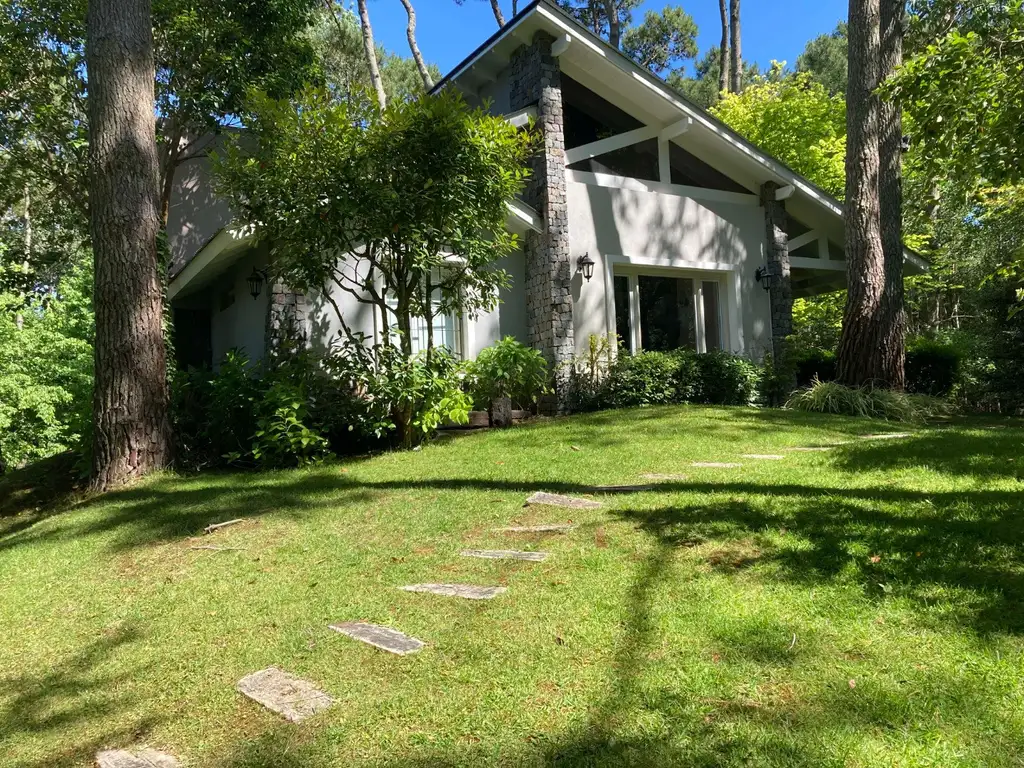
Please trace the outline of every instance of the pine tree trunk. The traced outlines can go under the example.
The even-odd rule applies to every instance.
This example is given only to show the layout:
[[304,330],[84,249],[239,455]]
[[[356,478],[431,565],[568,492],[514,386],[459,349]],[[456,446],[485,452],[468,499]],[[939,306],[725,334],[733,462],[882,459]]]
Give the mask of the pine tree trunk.
[[367,0],[358,0],[358,7],[363,44],[371,82],[377,95],[378,103],[381,112],[386,109],[387,98],[379,68],[376,56],[376,49],[367,6]]
[[609,26],[609,44],[617,50],[620,48],[620,36],[621,32],[620,27],[619,12],[617,4],[617,0],[605,0],[604,4]]
[[740,93],[742,89],[742,67],[741,44],[740,11],[740,0],[730,0],[731,33],[730,68],[731,89],[732,93]]
[[[504,27],[506,23],[501,9],[499,0],[490,0],[491,8],[499,28],[500,29]],[[515,0],[513,0],[513,16],[516,12],[516,5]]]
[[[892,389],[903,390],[905,386],[905,350],[906,322],[903,275],[902,206],[902,126],[900,105],[890,100],[881,102],[879,116],[879,151],[880,167],[879,186],[880,224],[884,261],[885,280],[882,315],[884,326],[885,341],[883,345],[885,380]],[[887,80],[902,62],[904,7],[904,0],[881,0],[880,17],[880,82]]]
[[95,277],[95,381],[93,407],[93,489],[106,490],[169,464],[171,447],[163,324],[163,294],[157,259],[157,234],[160,227],[155,131],[153,42],[150,0],[90,0],[87,16],[87,68],[89,84],[90,174],[89,194]]
[[[402,3],[407,13],[408,20],[407,25],[407,38],[412,55],[425,87],[427,91],[431,90],[434,85],[433,80],[426,65],[423,57],[418,47],[415,35],[416,23],[416,13],[410,0],[401,0]],[[500,9],[495,5],[497,12],[500,18]],[[499,22],[499,26],[503,26],[503,20]]]
[[845,239],[848,292],[838,353],[838,380],[846,385],[881,384],[889,374],[883,345],[890,342],[884,317],[885,264],[880,223],[879,177],[879,100],[875,92],[879,82],[880,62],[879,0],[850,0],[848,57],[846,187],[845,215],[846,231]]
[[727,91],[730,83],[729,75],[730,71],[729,60],[729,20],[727,8],[727,0],[719,0],[720,13],[722,29],[720,48],[719,94]]

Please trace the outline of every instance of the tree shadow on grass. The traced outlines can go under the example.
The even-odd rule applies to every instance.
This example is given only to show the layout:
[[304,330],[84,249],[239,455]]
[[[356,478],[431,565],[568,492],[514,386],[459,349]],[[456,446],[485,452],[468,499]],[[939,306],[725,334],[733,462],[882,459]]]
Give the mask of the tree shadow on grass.
[[127,645],[140,639],[140,634],[132,629],[123,629],[102,636],[43,672],[6,671],[0,678],[0,694],[4,701],[0,714],[0,754],[7,752],[15,744],[26,737],[63,734],[96,719],[116,717],[120,725],[75,744],[62,736],[62,751],[37,761],[27,760],[11,764],[23,768],[55,768],[81,764],[83,760],[90,760],[99,749],[136,743],[159,722],[152,717],[140,717],[133,712],[133,703],[119,692],[120,686],[134,675],[132,670],[113,675],[99,670]]

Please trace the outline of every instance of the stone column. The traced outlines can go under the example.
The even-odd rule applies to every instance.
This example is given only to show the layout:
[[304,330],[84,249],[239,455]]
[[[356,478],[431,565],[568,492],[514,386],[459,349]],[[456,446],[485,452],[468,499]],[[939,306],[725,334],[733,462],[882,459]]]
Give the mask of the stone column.
[[265,335],[266,356],[272,359],[304,347],[307,340],[307,311],[305,295],[290,289],[283,281],[271,275],[267,287],[269,294]]
[[555,376],[556,396],[541,406],[547,412],[565,410],[564,383],[567,367],[574,355],[573,305],[571,290],[572,268],[569,242],[562,104],[559,61],[550,53],[554,38],[543,32],[537,32],[531,44],[520,47],[512,53],[510,75],[510,108],[515,111],[534,104],[537,108],[537,125],[542,137],[542,148],[531,162],[532,172],[523,199],[542,215],[545,225],[544,234],[530,232],[525,236],[527,324],[528,342],[543,354]]
[[764,209],[766,236],[766,266],[770,289],[769,294],[770,300],[773,361],[782,361],[785,354],[785,340],[793,331],[793,300],[785,205],[785,201],[775,200],[779,185],[774,182],[767,182],[761,186],[761,204]]

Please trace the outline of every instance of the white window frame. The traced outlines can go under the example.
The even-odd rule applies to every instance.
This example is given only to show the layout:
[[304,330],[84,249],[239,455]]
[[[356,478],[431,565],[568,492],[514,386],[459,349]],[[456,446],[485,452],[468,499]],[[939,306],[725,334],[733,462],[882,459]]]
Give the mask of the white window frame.
[[721,349],[738,353],[743,349],[742,329],[739,312],[739,284],[736,265],[713,262],[696,262],[688,264],[671,264],[658,260],[629,258],[622,256],[605,258],[606,309],[608,334],[616,335],[614,277],[628,278],[628,292],[630,299],[630,347],[635,353],[643,350],[640,323],[640,312],[639,276],[689,278],[694,281],[694,311],[697,352],[707,352],[706,321],[704,313],[703,282],[716,282],[718,286]]

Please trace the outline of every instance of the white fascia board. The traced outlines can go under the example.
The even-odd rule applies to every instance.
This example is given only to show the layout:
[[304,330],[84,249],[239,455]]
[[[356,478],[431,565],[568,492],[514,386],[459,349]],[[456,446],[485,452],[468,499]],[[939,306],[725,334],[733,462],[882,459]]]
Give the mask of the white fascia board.
[[758,206],[761,202],[756,195],[657,182],[646,181],[629,177],[575,170],[569,170],[566,175],[569,180],[588,185],[641,192],[664,194],[679,197],[742,205]]
[[520,225],[539,234],[544,232],[544,225],[543,218],[535,209],[518,199],[515,199],[506,203],[509,212],[508,219],[513,220],[520,223]]
[[172,299],[200,277],[225,251],[232,250],[239,246],[247,245],[255,240],[255,225],[244,225],[239,227],[224,227],[201,248],[188,263],[171,281],[168,286],[167,295],[168,300]]
[[792,268],[806,269],[818,271],[846,271],[847,265],[845,261],[830,260],[824,261],[817,258],[795,257],[790,257],[790,264]]

